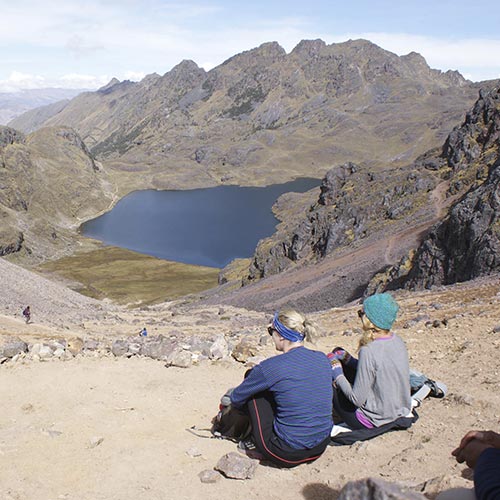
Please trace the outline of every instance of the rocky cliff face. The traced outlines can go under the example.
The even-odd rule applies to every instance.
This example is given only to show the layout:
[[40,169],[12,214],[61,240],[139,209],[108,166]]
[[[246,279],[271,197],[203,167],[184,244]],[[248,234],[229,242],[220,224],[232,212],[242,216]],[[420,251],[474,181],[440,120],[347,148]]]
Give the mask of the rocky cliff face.
[[480,97],[462,125],[454,129],[446,142],[439,160],[445,161],[449,169],[449,193],[454,193],[465,186],[470,188],[466,194],[453,205],[447,217],[433,229],[414,254],[403,263],[391,270],[386,289],[401,286],[408,288],[428,288],[434,285],[447,284],[464,281],[480,276],[500,271],[500,86],[489,92],[481,92]]
[[[193,182],[206,186],[225,182],[244,184],[266,184],[303,175],[322,177],[332,165],[347,162],[366,163],[375,169],[402,166],[432,147],[440,145],[453,126],[472,104],[477,94],[477,86],[465,80],[456,72],[443,73],[429,68],[422,56],[414,53],[399,57],[367,41],[359,40],[329,45],[320,40],[302,41],[289,55],[275,41],[236,55],[207,73],[191,61],[184,61],[163,76],[150,75],[138,83],[112,81],[99,91],[80,95],[42,125],[66,125],[76,129],[91,152],[115,170],[117,184],[131,183],[129,187],[193,187]],[[138,171],[142,173],[133,180],[129,174]]]
[[[317,201],[309,206],[305,214],[294,217],[297,225],[284,227],[271,237],[260,242],[251,265],[247,282],[281,272],[297,263],[312,261],[316,261],[334,253],[337,249],[355,247],[377,234],[384,234],[387,238],[402,228],[411,219],[416,225],[432,218],[434,214],[432,205],[428,202],[430,193],[435,187],[439,178],[424,168],[415,169],[413,165],[404,168],[376,172],[368,171],[353,163],[348,163],[330,170],[323,179]],[[284,208],[279,216],[287,219],[293,219]]]
[[24,134],[12,128],[8,127],[0,126],[0,147],[4,147],[16,143],[23,143],[25,139]]
[[0,126],[0,218],[2,222],[0,228],[0,255],[19,253],[30,260],[38,261],[53,257],[56,252],[62,255],[72,251],[75,240],[75,232],[78,226],[78,221],[90,216],[106,208],[111,203],[111,196],[108,192],[106,174],[100,170],[81,139],[74,130],[67,128],[46,128],[25,137],[12,129]]

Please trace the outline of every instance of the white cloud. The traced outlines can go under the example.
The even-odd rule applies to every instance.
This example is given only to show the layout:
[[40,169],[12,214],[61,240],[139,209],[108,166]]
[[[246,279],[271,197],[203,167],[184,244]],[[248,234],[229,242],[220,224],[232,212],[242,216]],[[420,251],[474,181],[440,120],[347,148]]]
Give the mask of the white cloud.
[[124,74],[124,79],[136,82],[141,80],[147,75],[143,72],[131,71],[126,71]]
[[200,66],[202,68],[206,71],[208,71],[215,67],[217,65],[212,62],[208,61],[201,63]]
[[0,92],[15,92],[20,89],[35,89],[47,87],[46,83],[45,78],[39,75],[28,74],[17,71],[12,71],[8,78],[4,80],[0,80]]
[[0,80],[0,92],[16,92],[23,89],[57,88],[78,89],[96,89],[105,85],[111,80],[111,76],[103,75],[98,76],[73,73],[50,79],[37,75],[22,73],[18,71],[13,71],[6,80]]
[[57,87],[77,89],[95,89],[103,86],[107,84],[111,79],[111,77],[104,75],[97,76],[73,73],[71,74],[64,75],[57,81],[61,83]]

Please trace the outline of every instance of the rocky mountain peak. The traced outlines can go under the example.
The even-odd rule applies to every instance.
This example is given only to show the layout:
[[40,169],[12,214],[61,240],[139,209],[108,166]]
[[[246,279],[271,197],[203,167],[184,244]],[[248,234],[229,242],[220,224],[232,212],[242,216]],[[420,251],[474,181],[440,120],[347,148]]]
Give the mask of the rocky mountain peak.
[[147,75],[139,82],[143,85],[147,87],[156,83],[162,77],[157,73],[152,73]]
[[405,55],[401,56],[401,59],[409,63],[410,63],[416,67],[419,66],[423,68],[428,69],[429,67],[424,57],[420,54],[416,52],[413,51]]
[[273,42],[266,42],[255,48],[245,51],[230,58],[223,62],[220,68],[228,67],[245,69],[259,65],[269,65],[285,57],[287,52],[275,41]]
[[186,86],[186,90],[199,83],[205,78],[206,74],[205,70],[201,68],[192,60],[183,60],[169,71],[163,75],[162,80],[174,84],[179,87]]
[[291,54],[301,57],[309,58],[318,56],[321,52],[321,51],[327,47],[326,43],[320,39],[314,40],[301,40],[292,51]]
[[452,85],[462,86],[466,85],[469,81],[470,80],[465,79],[459,71],[455,70],[449,70],[444,73],[444,74],[448,80]]
[[97,91],[100,92],[106,91],[110,89],[116,85],[120,83],[120,82],[117,78],[113,77],[107,84],[99,88]]

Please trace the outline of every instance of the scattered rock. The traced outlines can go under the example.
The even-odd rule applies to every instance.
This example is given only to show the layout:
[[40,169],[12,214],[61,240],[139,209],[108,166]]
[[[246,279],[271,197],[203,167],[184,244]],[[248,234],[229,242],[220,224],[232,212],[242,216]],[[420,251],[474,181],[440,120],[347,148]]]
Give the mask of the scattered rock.
[[128,350],[127,355],[136,355],[140,353],[142,348],[142,344],[136,342],[132,342],[128,344]]
[[122,339],[118,339],[113,342],[111,349],[112,354],[117,357],[122,356],[124,356],[128,351],[128,343],[127,341]]
[[198,457],[200,457],[202,454],[200,450],[194,446],[190,448],[186,451],[186,453],[187,455],[193,458]]
[[76,337],[76,338],[71,339],[67,342],[67,346],[66,347],[69,352],[71,352],[71,354],[75,355],[81,352],[84,346],[84,341],[80,338]]
[[94,436],[89,439],[89,448],[94,448],[98,446],[104,441],[104,437],[100,436]]
[[64,354],[65,354],[65,350],[61,348],[57,348],[54,352],[53,355],[55,358],[59,358],[59,359],[63,358]]
[[244,363],[250,358],[255,356],[257,352],[257,348],[255,344],[255,340],[248,337],[244,337],[234,348],[232,352],[232,357],[238,361]]
[[186,341],[190,345],[190,349],[192,353],[198,353],[206,357],[209,357],[210,351],[211,342],[206,339],[201,337],[197,335],[193,335]]
[[422,494],[406,490],[402,487],[396,484],[387,482],[377,478],[368,478],[363,480],[353,481],[346,484],[341,491],[338,500],[426,500],[426,497]]
[[65,351],[63,355],[62,355],[60,359],[64,361],[73,359],[74,357],[74,355],[68,350],[69,351]]
[[269,339],[270,338],[269,335],[265,334],[266,335],[261,335],[258,342],[260,346],[264,346],[268,345]]
[[[94,351],[98,349],[99,347],[99,342],[95,340],[90,339],[86,339],[83,343],[82,349],[85,350],[90,351]],[[76,354],[72,351],[71,346],[71,342],[69,342],[68,345],[68,350],[69,350],[74,354]]]
[[41,345],[40,349],[39,350],[38,355],[41,360],[44,360],[52,358],[54,354],[53,350],[49,346],[45,345]]
[[440,492],[446,490],[450,487],[450,476],[441,476],[435,477],[421,483],[414,488],[425,495],[434,497]]
[[30,403],[29,403],[22,405],[22,407],[21,408],[24,413],[32,413],[34,410],[34,406]]
[[176,340],[164,338],[161,334],[157,337],[150,337],[143,345],[140,354],[149,357],[153,359],[162,360],[167,360],[168,358],[174,351],[178,346],[178,344]]
[[425,323],[426,327],[438,328],[442,326],[445,323],[441,320],[439,320],[435,319],[437,320],[428,321]]
[[222,457],[217,464],[215,468],[227,477],[233,479],[241,479],[241,480],[253,478],[258,464],[258,460],[253,460],[243,455],[236,452],[230,452]]
[[42,434],[46,435],[52,438],[58,437],[58,436],[62,435],[62,431],[60,431],[49,429],[43,429],[41,430]]
[[210,352],[209,357],[214,360],[226,358],[229,354],[229,347],[227,341],[223,335],[219,335],[210,347]]
[[199,477],[201,482],[207,484],[212,484],[217,482],[221,480],[222,476],[220,473],[214,470],[211,470],[207,469],[209,470],[204,470],[199,473],[198,475]]
[[23,341],[16,337],[8,339],[0,350],[1,357],[11,358],[20,353],[28,351],[28,347],[27,343]]
[[192,364],[192,357],[190,352],[185,350],[175,351],[168,357],[166,365],[167,367],[171,366],[183,368],[189,368]]

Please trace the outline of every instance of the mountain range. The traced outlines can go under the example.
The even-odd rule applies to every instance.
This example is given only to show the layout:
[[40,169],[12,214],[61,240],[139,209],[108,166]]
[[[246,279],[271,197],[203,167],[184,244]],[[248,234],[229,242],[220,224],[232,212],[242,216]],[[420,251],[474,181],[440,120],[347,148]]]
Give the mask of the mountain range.
[[[236,292],[228,282],[213,299],[257,307],[293,303],[305,310],[343,303],[361,294],[374,274],[395,265],[424,239],[432,225],[446,216],[449,208],[469,190],[478,188],[488,177],[498,144],[494,131],[486,151],[480,145],[486,130],[495,128],[489,121],[493,111],[469,112],[482,89],[474,108],[497,88],[498,81],[471,83],[456,72],[432,70],[421,56],[415,53],[399,57],[363,39],[328,45],[320,40],[300,42],[288,55],[275,41],[235,56],[207,73],[191,61],[184,61],[162,76],[153,73],[137,83],[114,80],[96,92],[85,92],[58,107],[35,110],[18,117],[2,130],[0,182],[8,188],[0,190],[0,207],[3,220],[0,242],[1,252],[23,262],[37,262],[73,253],[76,244],[89,244],[77,235],[78,222],[105,210],[120,197],[136,188],[183,189],[224,184],[263,185],[303,176],[323,178],[322,188],[302,195],[283,195],[274,208],[281,221],[276,234],[260,243],[250,264],[240,274],[246,286]],[[476,136],[464,130],[477,114],[484,116],[481,127],[474,118]],[[303,295],[294,297],[289,283],[302,282]],[[258,280],[265,276],[269,295],[260,292]],[[309,281],[316,280],[308,292]]]
[[328,45],[321,40],[301,41],[288,55],[278,43],[272,42],[235,56],[207,72],[191,61],[183,61],[164,75],[152,74],[137,83],[114,80],[97,91],[80,94],[44,121],[32,113],[12,121],[9,125],[24,132],[47,126],[69,126],[76,130],[92,154],[107,164],[110,174],[124,191],[143,187],[180,188],[221,184],[267,184],[305,175],[320,177],[334,164],[350,161],[376,167],[404,165],[432,147],[442,143],[449,132],[475,100],[480,86],[467,81],[457,72],[432,70],[416,52],[400,57],[362,39]]

